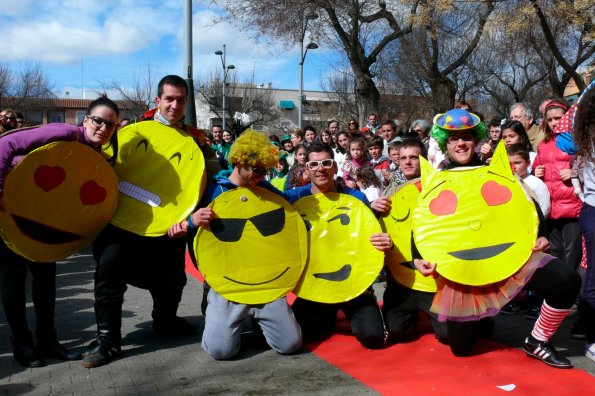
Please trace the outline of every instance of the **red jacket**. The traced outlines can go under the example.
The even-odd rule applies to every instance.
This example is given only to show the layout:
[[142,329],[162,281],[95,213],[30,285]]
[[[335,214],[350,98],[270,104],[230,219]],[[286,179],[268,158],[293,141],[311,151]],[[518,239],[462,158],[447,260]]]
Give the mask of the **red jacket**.
[[551,200],[551,209],[550,218],[554,219],[569,218],[578,218],[582,203],[579,198],[575,195],[571,180],[562,181],[559,172],[563,169],[570,169],[573,156],[567,154],[556,147],[555,138],[547,141],[542,141],[539,146],[537,151],[537,155],[532,165],[533,169],[540,165],[545,166],[545,173],[543,179],[549,191]]

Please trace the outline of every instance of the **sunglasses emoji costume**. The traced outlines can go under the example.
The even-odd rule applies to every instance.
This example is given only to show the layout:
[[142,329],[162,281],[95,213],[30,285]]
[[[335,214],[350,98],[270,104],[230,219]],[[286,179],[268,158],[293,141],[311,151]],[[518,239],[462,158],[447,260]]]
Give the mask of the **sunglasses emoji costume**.
[[197,204],[206,182],[204,158],[202,152],[192,136],[174,128],[166,126],[154,121],[145,121],[141,123],[131,124],[118,131],[119,148],[117,160],[114,168],[119,180],[119,198],[118,209],[111,222],[115,226],[142,236],[161,236],[166,234],[170,226],[187,218]]
[[503,142],[496,147],[490,166],[439,171],[434,170],[428,162],[422,159],[422,188],[413,216],[413,230],[416,246],[424,259],[437,265],[437,272],[446,279],[463,285],[482,286],[501,281],[516,273],[528,261],[537,237],[539,219],[535,207],[511,169]]
[[309,256],[308,263],[300,281],[294,292],[299,298],[324,303],[336,303],[348,301],[362,294],[374,281],[382,269],[385,254],[377,249],[369,242],[369,235],[381,232],[381,228],[372,211],[360,200],[347,194],[333,192],[316,194],[299,199],[294,205],[307,224],[309,233]]
[[282,197],[263,188],[257,187],[249,188],[239,187],[221,194],[209,205],[215,214],[208,227],[201,227],[195,239],[194,247],[197,254],[199,267],[209,285],[224,298],[240,304],[265,304],[287,295],[296,285],[305,266],[308,254],[306,227],[298,212]]
[[82,143],[61,141],[48,144],[32,151],[24,157],[6,177],[3,196],[4,212],[0,212],[0,233],[7,246],[16,253],[32,261],[51,262],[61,260],[87,246],[112,217],[117,207],[117,178],[109,163],[96,151]]

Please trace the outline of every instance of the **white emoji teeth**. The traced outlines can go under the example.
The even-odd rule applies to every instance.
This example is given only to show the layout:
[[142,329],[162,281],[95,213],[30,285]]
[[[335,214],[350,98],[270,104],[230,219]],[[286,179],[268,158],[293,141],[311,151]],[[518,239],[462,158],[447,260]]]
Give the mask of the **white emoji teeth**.
[[121,181],[119,184],[119,191],[123,194],[135,199],[152,207],[159,207],[161,204],[161,197],[158,195],[135,185],[125,181]]

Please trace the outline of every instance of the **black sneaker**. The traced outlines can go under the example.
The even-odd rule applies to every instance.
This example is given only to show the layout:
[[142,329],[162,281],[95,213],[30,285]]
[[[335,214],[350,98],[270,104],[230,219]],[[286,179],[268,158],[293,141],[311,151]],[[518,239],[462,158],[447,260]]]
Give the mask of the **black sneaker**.
[[566,358],[560,355],[551,343],[544,341],[540,341],[536,339],[530,334],[526,339],[523,348],[524,352],[529,356],[540,360],[550,366],[557,368],[572,368],[571,362]]
[[21,366],[25,367],[34,368],[41,367],[45,366],[45,362],[38,356],[31,342],[27,342],[19,341],[13,339],[12,343],[13,345],[13,355],[15,359]]
[[85,368],[93,368],[105,365],[117,357],[121,354],[121,349],[120,345],[115,344],[97,339],[95,339],[88,346],[83,354],[82,366]]
[[539,317],[541,308],[540,306],[534,306],[527,310],[524,315],[526,319],[535,320]]
[[505,305],[500,311],[502,314],[507,315],[513,315],[525,313],[528,309],[519,302],[513,301],[511,301]]

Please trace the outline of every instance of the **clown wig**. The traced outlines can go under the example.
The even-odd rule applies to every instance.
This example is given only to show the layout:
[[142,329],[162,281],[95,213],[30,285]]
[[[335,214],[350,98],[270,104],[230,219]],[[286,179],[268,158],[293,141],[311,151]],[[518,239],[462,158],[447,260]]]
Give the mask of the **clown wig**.
[[268,138],[263,134],[252,130],[247,130],[234,142],[230,150],[228,159],[231,164],[246,165],[256,167],[262,167],[268,169],[272,168],[278,163],[279,157],[278,148],[272,144]]

